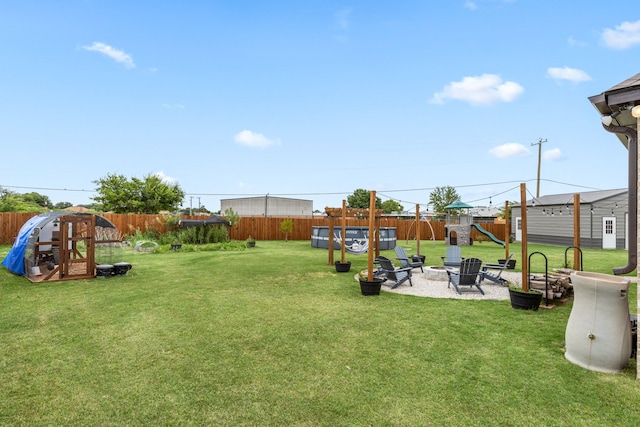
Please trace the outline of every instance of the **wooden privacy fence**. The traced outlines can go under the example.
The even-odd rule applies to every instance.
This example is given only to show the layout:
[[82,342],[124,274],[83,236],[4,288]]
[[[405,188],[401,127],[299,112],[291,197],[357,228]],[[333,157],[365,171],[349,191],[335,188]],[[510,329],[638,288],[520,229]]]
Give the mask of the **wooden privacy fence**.
[[[312,226],[328,226],[328,218],[323,216],[313,217],[270,217],[256,216],[254,217],[242,217],[236,226],[230,228],[230,238],[234,240],[244,240],[251,236],[257,240],[285,240],[285,234],[280,229],[282,221],[289,218],[293,220],[293,229],[286,237],[290,240],[311,240]],[[160,214],[115,214],[105,213],[100,215],[112,222],[123,236],[135,234],[137,230],[144,232],[148,230],[154,230],[160,233],[166,233],[165,216]],[[22,225],[38,213],[0,212],[0,244],[13,244]],[[397,241],[414,240],[416,232],[416,220],[401,219],[384,217],[380,221],[380,227],[395,227]],[[421,231],[420,240],[444,240],[445,236],[444,222],[430,222],[422,221],[420,227]],[[500,240],[505,240],[505,225],[501,224],[482,223],[481,226]],[[368,226],[368,220],[347,219],[347,226]],[[473,228],[471,235],[474,240],[487,239]],[[202,219],[202,216],[182,216],[181,219]],[[339,229],[341,222],[337,221],[336,225]]]
[[[160,233],[166,232],[165,220],[165,216],[160,214],[118,214],[104,213],[100,215],[112,222],[123,236],[135,234],[137,230],[144,231],[151,230],[155,230]],[[0,244],[12,244],[17,236],[21,227],[25,223],[31,218],[40,213],[6,212],[0,212]],[[183,216],[184,219],[202,219],[202,217],[194,216]]]

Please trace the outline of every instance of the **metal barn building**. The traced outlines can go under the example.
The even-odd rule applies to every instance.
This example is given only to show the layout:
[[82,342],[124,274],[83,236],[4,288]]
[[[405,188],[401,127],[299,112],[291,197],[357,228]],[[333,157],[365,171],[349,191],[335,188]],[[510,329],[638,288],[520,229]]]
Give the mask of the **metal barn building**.
[[312,216],[313,210],[313,201],[309,200],[286,198],[266,195],[265,196],[229,199],[221,199],[221,211],[223,214],[226,209],[230,208],[240,216]]
[[[577,193],[580,197],[580,246],[587,248],[618,249],[628,249],[628,189],[607,190]],[[535,243],[571,247],[574,242],[574,193],[543,196],[538,198],[527,200],[527,237],[529,242]],[[514,205],[511,210],[512,224],[511,229],[516,241],[522,241],[521,210],[521,205]]]

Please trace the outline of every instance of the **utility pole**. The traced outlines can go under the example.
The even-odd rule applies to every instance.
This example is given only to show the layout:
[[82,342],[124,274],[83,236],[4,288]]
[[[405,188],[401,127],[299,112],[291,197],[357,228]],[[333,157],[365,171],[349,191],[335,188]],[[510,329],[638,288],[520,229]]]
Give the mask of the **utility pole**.
[[264,211],[265,219],[268,215],[268,201],[269,193],[267,193],[265,197],[265,207]]
[[193,196],[190,196],[190,214],[189,214],[190,216],[193,215],[193,208],[192,210],[193,202]]
[[538,158],[537,179],[537,183],[536,198],[540,198],[540,181],[541,159],[541,150],[542,144],[547,142],[547,139],[538,138],[540,140],[536,143],[532,143],[531,146],[538,145]]

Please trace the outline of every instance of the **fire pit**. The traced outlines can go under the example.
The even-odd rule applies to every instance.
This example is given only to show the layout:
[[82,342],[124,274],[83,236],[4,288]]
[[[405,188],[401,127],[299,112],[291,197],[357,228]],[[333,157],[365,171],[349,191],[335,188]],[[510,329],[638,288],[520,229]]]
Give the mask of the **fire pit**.
[[426,277],[432,280],[448,281],[447,268],[443,266],[428,266],[424,268]]

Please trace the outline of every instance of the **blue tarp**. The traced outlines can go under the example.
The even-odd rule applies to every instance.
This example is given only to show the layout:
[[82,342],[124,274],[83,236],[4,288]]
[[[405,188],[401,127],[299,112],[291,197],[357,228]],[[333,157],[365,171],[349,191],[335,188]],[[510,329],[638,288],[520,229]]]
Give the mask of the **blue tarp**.
[[22,226],[16,239],[11,249],[1,264],[7,268],[12,273],[20,275],[25,275],[26,273],[24,266],[24,257],[28,241],[34,228],[38,226],[43,220],[47,218],[46,216],[35,216],[29,220]]

